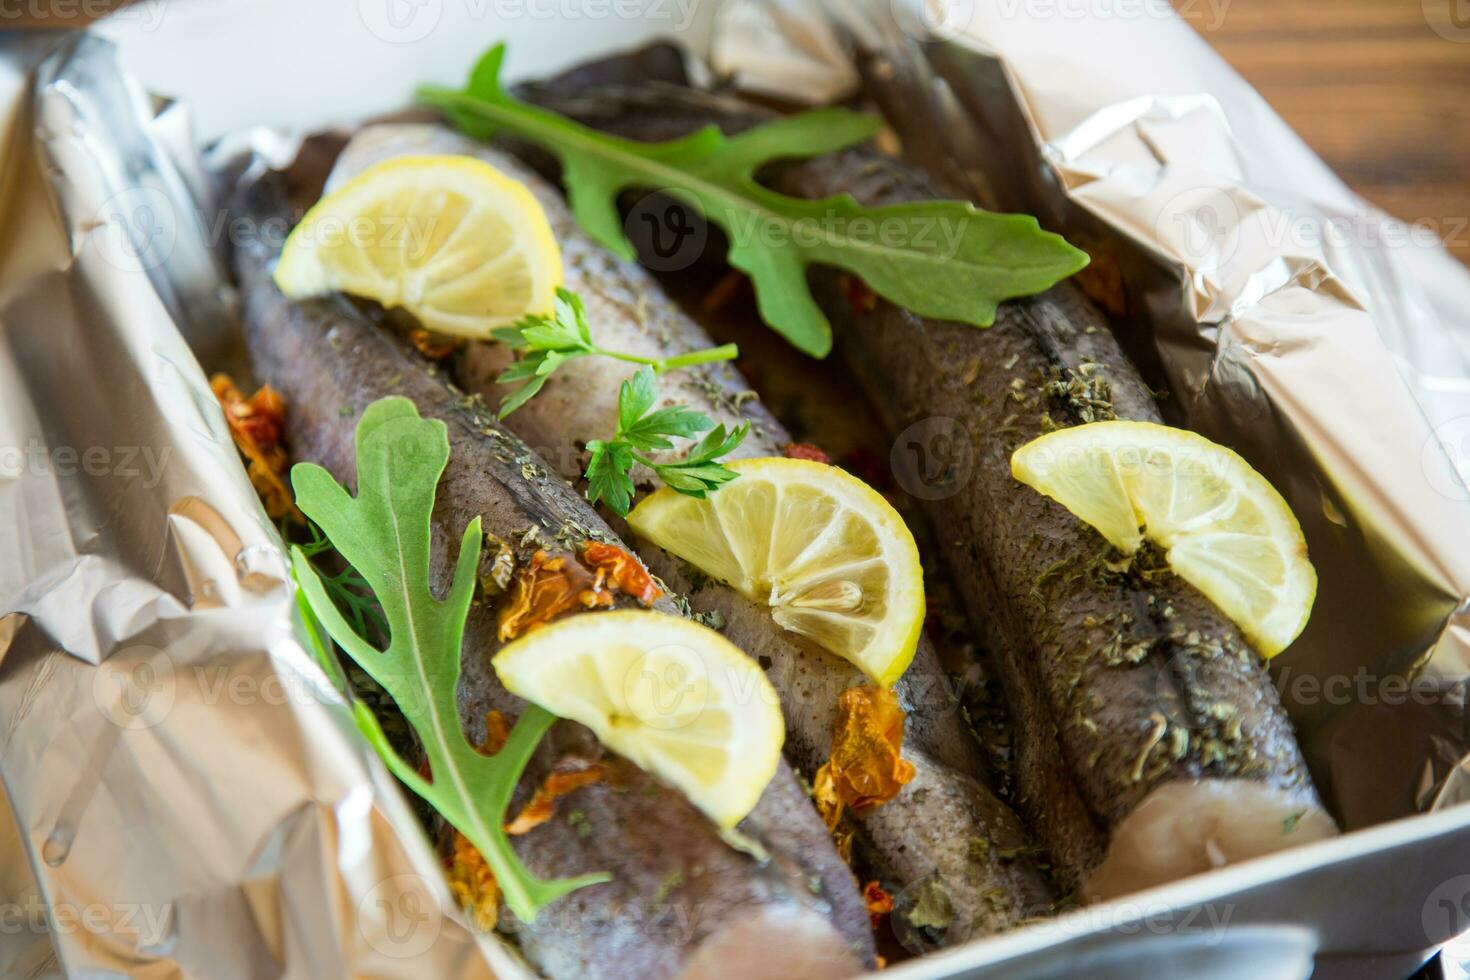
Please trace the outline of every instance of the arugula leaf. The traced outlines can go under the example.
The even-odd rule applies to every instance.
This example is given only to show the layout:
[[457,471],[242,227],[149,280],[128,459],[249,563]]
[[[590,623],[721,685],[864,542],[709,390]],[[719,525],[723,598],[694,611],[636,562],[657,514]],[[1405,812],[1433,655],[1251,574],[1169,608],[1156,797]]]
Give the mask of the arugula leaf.
[[423,745],[432,779],[426,779],[391,747],[372,711],[354,701],[355,720],[393,773],[406,786],[429,803],[480,850],[494,874],[513,913],[523,921],[533,920],[540,908],[573,890],[610,879],[603,873],[550,881],[537,879],[522,865],[502,827],[511,796],[538,742],[556,717],[530,704],[517,720],[506,745],[492,757],[480,754],[461,729],[456,696],[465,623],[473,593],[482,537],[478,517],[465,528],[452,581],[444,600],[435,599],[429,587],[430,521],[436,487],[450,454],[446,427],[441,421],[421,419],[411,401],[393,396],[369,405],[355,430],[359,493],[354,498],[321,467],[301,462],[291,472],[298,505],[374,592],[388,626],[389,646],[380,651],[358,634],[337,607],[303,549],[293,547],[293,568],[306,608],[337,644],[391,696]]
[[831,349],[831,328],[808,290],[805,271],[812,264],[836,267],[857,275],[879,295],[922,316],[989,326],[1002,300],[1041,292],[1084,267],[1088,257],[1058,236],[1042,231],[1032,216],[994,214],[959,201],[927,201],[867,208],[847,194],[816,201],[792,198],[763,187],[754,176],[761,166],[774,160],[809,157],[847,147],[873,136],[881,126],[878,118],[836,109],[816,110],[772,121],[728,138],[712,125],[675,141],[644,143],[608,135],[511,97],[499,82],[505,47],[499,43],[480,59],[464,90],[422,86],[417,97],[438,108],[465,131],[482,139],[502,130],[538,144],[560,160],[572,209],[582,227],[605,247],[628,259],[636,257],[615,205],[619,193],[630,188],[659,189],[693,207],[727,233],[730,264],[751,276],[763,320],[805,353],[823,358]]
[[[736,449],[749,432],[749,422],[727,432],[724,424],[717,426],[705,415],[683,404],[652,410],[658,396],[653,370],[646,366],[620,385],[617,431],[611,441],[594,440],[587,443],[591,456],[586,472],[589,502],[603,501],[620,516],[626,516],[636,489],[628,474],[635,461],[650,467],[666,485],[678,492],[701,498],[739,475],[718,463],[718,458]],[[679,461],[657,461],[638,452],[673,448],[673,438],[687,438],[706,433]]]
[[578,356],[598,355],[649,366],[657,373],[698,364],[729,360],[738,356],[738,347],[733,343],[663,359],[656,359],[604,349],[594,344],[584,305],[579,296],[558,286],[552,316],[540,315],[528,316],[513,326],[493,331],[494,337],[513,349],[528,351],[525,355],[510,366],[497,379],[498,383],[528,382],[503,398],[497,416],[503,419],[534,397],[556,369],[567,360]]

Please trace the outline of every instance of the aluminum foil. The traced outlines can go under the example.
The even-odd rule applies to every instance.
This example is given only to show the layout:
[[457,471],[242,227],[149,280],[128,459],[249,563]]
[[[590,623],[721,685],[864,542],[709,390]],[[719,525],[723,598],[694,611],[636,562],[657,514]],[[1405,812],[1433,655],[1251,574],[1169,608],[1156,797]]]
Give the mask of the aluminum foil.
[[[359,736],[341,697],[304,650],[280,541],[245,477],[216,401],[180,327],[207,353],[231,333],[226,302],[194,221],[218,212],[190,195],[203,185],[177,164],[198,157],[176,107],[159,107],[116,71],[110,46],[97,40],[8,36],[0,53],[5,153],[0,161],[0,561],[0,766],[20,848],[4,849],[0,960],[7,976],[40,976],[57,967],[87,977],[491,977],[523,973],[501,945],[474,937],[452,911],[438,860],[395,784]],[[32,72],[41,55],[60,40],[63,46]]]
[[821,102],[862,90],[884,108],[906,151],[960,192],[994,208],[1031,212],[1093,254],[1081,283],[1109,314],[1146,377],[1170,393],[1163,406],[1172,419],[1240,451],[1281,490],[1302,522],[1321,581],[1311,624],[1272,668],[1324,796],[1348,829],[1459,801],[1466,794],[1466,681],[1470,674],[1470,491],[1470,275],[1441,248],[1434,229],[1395,221],[1353,195],[1164,0],[1101,4],[1084,0],[937,3],[740,0],[725,7],[713,43],[713,64],[744,88],[788,98],[800,91]]
[[[228,356],[232,312],[200,227],[214,216],[182,106],[156,103],[118,75],[106,45],[85,40],[28,74],[60,37],[0,42],[0,128],[0,541],[0,773],[13,814],[0,836],[0,974],[22,976],[515,976],[525,972],[504,946],[474,936],[451,909],[434,853],[394,783],[358,738],[341,698],[305,653],[277,536],[256,502],[199,365]],[[1445,254],[1355,200],[1161,1],[1114,5],[957,0],[923,11],[896,1],[728,0],[713,59],[751,88],[825,101],[863,86],[889,108],[906,146],[954,187],[993,206],[1037,212],[1095,254],[1087,285],[1116,316],[1142,366],[1173,391],[1177,419],[1241,449],[1284,490],[1304,522],[1323,583],[1312,628],[1277,664],[1324,792],[1351,827],[1459,799],[1470,560],[1455,547],[1470,524],[1470,494],[1455,466],[1470,454],[1470,358],[1462,347],[1470,280]],[[1460,807],[1392,823],[1182,882],[892,969],[894,976],[1165,976],[1206,963],[1254,976],[1340,975],[1388,975],[1466,927],[1470,877],[1452,871],[1470,843],[1470,811]]]

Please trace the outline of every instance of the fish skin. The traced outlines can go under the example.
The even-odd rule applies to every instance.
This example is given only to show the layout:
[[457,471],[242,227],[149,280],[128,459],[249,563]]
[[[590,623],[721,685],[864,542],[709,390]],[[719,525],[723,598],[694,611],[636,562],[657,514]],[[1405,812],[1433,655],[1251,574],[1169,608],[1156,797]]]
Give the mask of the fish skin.
[[[764,848],[770,859],[763,863],[731,847],[683,795],[604,750],[587,728],[562,720],[549,730],[517,791],[510,812],[519,809],[557,761],[568,757],[606,761],[616,776],[577,790],[553,819],[512,842],[529,870],[544,878],[602,870],[613,873],[612,882],[579,890],[543,910],[536,921],[512,926],[521,948],[537,967],[552,977],[635,978],[718,975],[723,969],[763,977],[840,977],[852,975],[873,962],[872,934],[855,883],[794,776],[784,762],[740,830]],[[286,435],[295,457],[323,464],[337,479],[352,483],[355,422],[370,403],[393,393],[411,398],[423,416],[447,423],[452,452],[438,491],[432,522],[434,585],[442,590],[452,573],[451,555],[467,522],[481,516],[486,531],[515,546],[521,563],[539,546],[572,550],[590,538],[618,542],[582,498],[484,410],[433,373],[402,341],[344,298],[289,302],[276,288],[269,275],[280,246],[257,240],[237,246],[231,259],[243,301],[245,341],[257,380],[279,389],[287,404]],[[495,709],[514,719],[524,705],[500,685],[490,664],[498,646],[495,602],[474,604],[466,630],[459,704],[466,735],[474,742],[484,738],[486,713]],[[292,215],[276,174],[246,190],[233,213],[264,229]],[[584,835],[566,814],[580,809],[593,832]],[[678,607],[665,596],[653,608],[677,616]]]
[[[1053,895],[1018,819],[987,787],[987,761],[927,638],[894,690],[907,713],[904,755],[916,767],[916,777],[895,799],[855,819],[860,831],[855,845],[866,866],[904,897],[920,886],[944,891],[956,913],[941,942],[945,945],[1000,931],[1051,909]],[[596,342],[611,349],[661,358],[715,345],[706,332],[666,296],[650,273],[607,252],[582,233],[557,189],[507,155],[439,127],[387,126],[362,129],[342,152],[329,187],[390,156],[431,153],[473,154],[526,184],[543,206],[562,250],[567,287],[583,299]],[[839,693],[866,680],[856,667],[777,628],[767,611],[720,582],[701,582],[683,561],[645,541],[638,548],[651,569],[702,613],[719,612],[725,635],[762,664],[781,696],[787,727],[786,755],[801,772],[813,774],[830,756]],[[585,356],[562,364],[537,396],[506,419],[506,426],[543,452],[572,481],[585,470],[585,441],[606,436],[615,416],[618,386],[637,366],[607,358]],[[733,365],[722,363],[676,370],[660,377],[660,405],[684,403],[729,426],[749,421],[752,430],[734,456],[777,457],[792,437],[756,398]],[[459,386],[496,404],[508,389],[493,382],[512,358],[503,344],[472,343],[451,367]],[[640,466],[632,473],[640,495],[659,485],[652,471]],[[605,510],[609,524],[626,536],[626,524]]]
[[[940,533],[945,561],[1003,682],[1016,730],[1016,775],[1022,812],[1051,855],[1063,884],[1098,898],[1197,872],[1202,850],[1217,864],[1217,840],[1191,837],[1190,824],[1229,823],[1233,847],[1222,860],[1238,860],[1337,832],[1322,806],[1262,659],[1207,599],[1174,575],[1150,585],[1133,576],[1089,573],[1112,556],[1102,538],[1059,505],[1012,479],[1008,462],[1013,449],[1044,433],[1043,410],[1058,424],[1078,424],[1085,409],[1056,403],[1041,390],[1054,371],[1067,381],[1085,374],[1109,383],[1111,410],[1120,418],[1161,422],[1157,403],[1098,313],[1071,283],[1002,305],[994,326],[984,329],[923,319],[879,299],[868,312],[856,310],[834,270],[813,270],[815,293],[837,336],[836,347],[893,434],[927,418],[954,420],[973,449],[968,474],[951,497],[918,501]],[[595,90],[562,81],[521,87],[521,97],[622,137],[652,141],[675,138],[711,122],[732,133],[770,116],[732,99],[683,88],[679,77],[630,79],[612,59],[604,64]],[[928,176],[867,146],[772,167],[764,179],[777,190],[809,200],[849,192],[862,203],[878,205],[939,197]],[[1251,813],[1232,811],[1216,782],[1250,781]],[[1208,717],[1212,704],[1235,710],[1241,732],[1222,741],[1222,720]],[[1139,662],[1108,665],[1108,650],[1136,650],[1143,643]],[[1188,836],[1194,851],[1171,846]]]

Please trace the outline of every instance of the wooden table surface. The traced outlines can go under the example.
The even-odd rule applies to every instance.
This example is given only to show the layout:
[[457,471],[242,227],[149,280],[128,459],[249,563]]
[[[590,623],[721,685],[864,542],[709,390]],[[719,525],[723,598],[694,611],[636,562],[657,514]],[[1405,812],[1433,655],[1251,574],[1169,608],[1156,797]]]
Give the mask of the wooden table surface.
[[1382,208],[1406,220],[1428,222],[1460,259],[1470,265],[1470,0],[1172,0],[1188,21],[1257,89],[1320,156],[1359,193]]

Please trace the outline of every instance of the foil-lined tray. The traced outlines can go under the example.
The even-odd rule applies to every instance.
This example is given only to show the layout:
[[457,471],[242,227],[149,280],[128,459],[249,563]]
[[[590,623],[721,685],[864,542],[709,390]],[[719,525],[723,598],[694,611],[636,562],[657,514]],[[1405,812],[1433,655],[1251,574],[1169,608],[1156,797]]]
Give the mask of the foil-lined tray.
[[[222,234],[183,104],[156,101],[117,68],[117,54],[149,84],[193,101],[230,88],[229,111],[209,104],[208,136],[289,155],[295,141],[238,132],[241,122],[314,126],[396,107],[330,91],[298,108],[264,94],[291,86],[270,68],[254,101],[239,69],[272,59],[232,38],[270,36],[285,5],[217,2],[172,10],[162,24],[102,24],[118,49],[94,38],[5,37],[0,73],[7,150],[0,167],[0,452],[0,701],[0,767],[20,848],[5,850],[4,902],[49,905],[48,926],[0,934],[0,966],[32,976],[56,965],[92,976],[514,976],[523,972],[508,946],[471,933],[451,906],[433,853],[402,795],[358,737],[340,699],[305,654],[278,537],[254,500],[200,366],[229,355],[231,303],[210,244]],[[1470,841],[1470,808],[1461,808],[1467,644],[1463,614],[1470,564],[1459,545],[1470,525],[1460,426],[1470,414],[1470,361],[1462,350],[1470,277],[1434,246],[1371,244],[1368,232],[1308,240],[1280,228],[1396,227],[1345,190],[1257,97],[1166,9],[1121,19],[1070,4],[944,4],[938,16],[895,4],[736,0],[720,5],[710,57],[745,87],[831,100],[863,85],[891,115],[905,146],[957,188],[991,206],[1034,212],[1094,253],[1088,288],[1113,314],[1140,365],[1172,393],[1176,419],[1238,448],[1281,487],[1303,520],[1323,584],[1312,626],[1276,666],[1324,795],[1353,832],[890,968],[895,976],[1132,976],[1209,968],[1249,976],[1390,976],[1469,926],[1470,877],[1456,871]],[[343,65],[373,58],[375,85],[456,74],[493,35],[447,7],[422,45],[335,1],[293,25],[283,49],[341,51]],[[568,45],[549,26],[521,24],[539,70],[661,33],[672,25],[651,17],[645,24],[581,25]],[[707,17],[682,38],[703,48]],[[1389,697],[1390,677],[1417,684]]]

